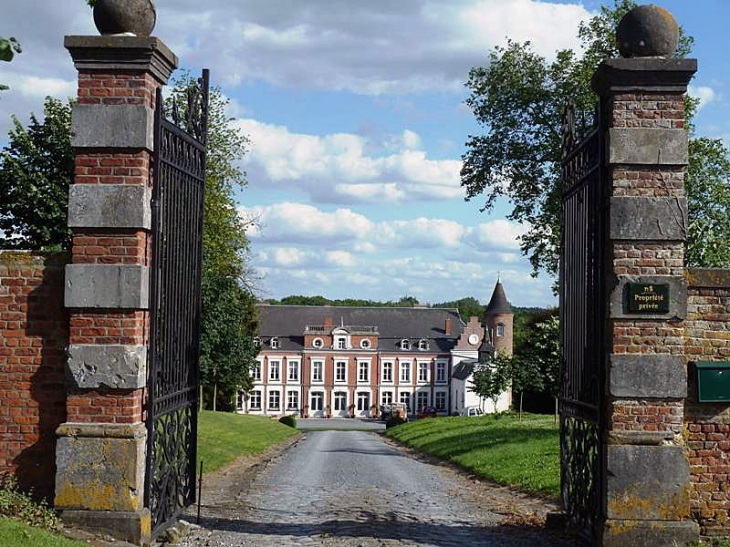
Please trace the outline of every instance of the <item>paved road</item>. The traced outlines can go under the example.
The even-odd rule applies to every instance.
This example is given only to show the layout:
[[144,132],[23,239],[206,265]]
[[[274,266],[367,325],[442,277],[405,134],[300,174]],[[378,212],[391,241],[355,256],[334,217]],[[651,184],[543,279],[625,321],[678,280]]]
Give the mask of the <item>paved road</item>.
[[358,419],[338,418],[325,419],[317,418],[311,419],[297,419],[297,428],[301,430],[352,430],[375,431],[381,431],[385,430],[385,423],[378,421]]
[[266,466],[249,485],[245,485],[226,502],[217,501],[217,507],[204,509],[203,529],[195,531],[185,545],[199,547],[316,545],[378,547],[391,545],[520,547],[525,546],[567,546],[567,542],[546,536],[536,528],[500,526],[505,517],[493,512],[475,492],[485,488],[444,467],[424,463],[389,445],[375,433],[359,431],[311,431],[296,445]]

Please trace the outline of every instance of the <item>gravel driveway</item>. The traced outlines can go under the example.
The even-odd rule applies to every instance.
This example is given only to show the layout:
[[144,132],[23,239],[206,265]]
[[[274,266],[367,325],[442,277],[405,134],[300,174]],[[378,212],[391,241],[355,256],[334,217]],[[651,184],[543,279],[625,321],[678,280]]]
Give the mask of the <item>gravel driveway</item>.
[[569,542],[545,534],[541,529],[528,526],[503,526],[510,518],[496,512],[498,505],[539,512],[547,509],[543,503],[496,488],[501,492],[489,492],[490,487],[470,480],[446,466],[432,465],[390,445],[375,433],[360,431],[314,431],[308,433],[294,446],[270,462],[249,482],[230,478],[223,491],[204,496],[202,528],[193,532],[184,544],[190,547],[319,545],[364,547],[398,545],[448,546],[568,546]]

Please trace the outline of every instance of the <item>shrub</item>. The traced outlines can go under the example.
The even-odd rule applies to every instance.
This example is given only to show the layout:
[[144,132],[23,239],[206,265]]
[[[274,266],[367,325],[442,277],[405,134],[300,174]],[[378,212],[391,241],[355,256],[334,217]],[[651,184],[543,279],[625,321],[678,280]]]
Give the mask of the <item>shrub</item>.
[[386,421],[386,429],[397,426],[403,424],[407,422],[407,420],[401,417],[395,416],[393,416]]
[[48,507],[45,501],[37,502],[29,495],[20,491],[17,482],[17,478],[12,474],[0,474],[0,516],[18,519],[28,525],[53,530],[58,528],[58,518],[54,511]]
[[296,415],[292,414],[291,415],[287,415],[283,416],[279,419],[279,422],[290,427],[295,428],[296,428]]

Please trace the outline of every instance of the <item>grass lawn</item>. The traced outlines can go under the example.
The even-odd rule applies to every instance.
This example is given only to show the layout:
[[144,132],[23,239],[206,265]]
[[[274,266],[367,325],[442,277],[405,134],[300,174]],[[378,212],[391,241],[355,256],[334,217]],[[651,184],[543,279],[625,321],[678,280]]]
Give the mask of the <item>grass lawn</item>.
[[0,544],[4,547],[83,547],[88,544],[71,540],[51,532],[46,531],[42,529],[30,527],[16,520],[3,517],[0,517]]
[[208,411],[204,411],[199,414],[198,435],[198,461],[204,460],[204,472],[212,472],[241,456],[253,454],[263,451],[273,444],[299,434],[296,430],[267,417],[244,415]]
[[455,463],[497,483],[514,486],[526,492],[547,494],[558,497],[560,493],[559,429],[552,416],[525,414],[519,423],[516,415],[473,417],[451,417],[419,420],[389,429],[385,434],[421,451]]

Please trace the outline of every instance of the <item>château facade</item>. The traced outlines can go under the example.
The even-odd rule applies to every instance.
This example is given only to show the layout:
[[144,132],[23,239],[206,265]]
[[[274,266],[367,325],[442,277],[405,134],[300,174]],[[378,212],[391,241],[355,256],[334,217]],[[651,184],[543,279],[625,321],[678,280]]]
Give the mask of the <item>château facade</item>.
[[[441,416],[457,412],[472,402],[475,395],[468,390],[469,375],[481,354],[494,355],[495,350],[512,350],[512,313],[499,281],[494,291],[500,298],[497,313],[490,311],[495,295],[487,309],[484,326],[476,316],[464,323],[457,310],[434,308],[295,306],[259,305],[259,341],[261,348],[253,374],[254,385],[249,394],[239,394],[238,412],[266,415],[297,414],[312,417],[369,417],[373,406],[403,402],[412,414],[427,406],[433,406]],[[505,394],[504,406],[509,407],[509,394]]]

